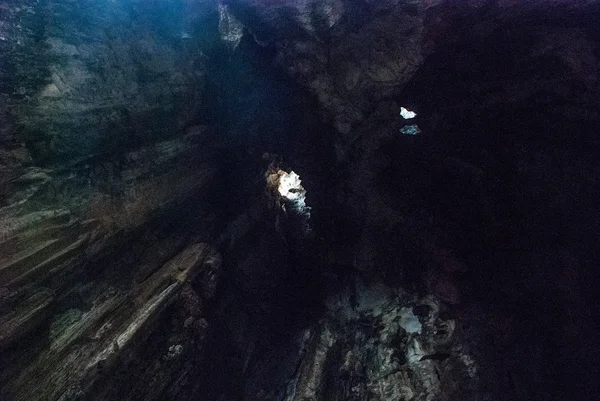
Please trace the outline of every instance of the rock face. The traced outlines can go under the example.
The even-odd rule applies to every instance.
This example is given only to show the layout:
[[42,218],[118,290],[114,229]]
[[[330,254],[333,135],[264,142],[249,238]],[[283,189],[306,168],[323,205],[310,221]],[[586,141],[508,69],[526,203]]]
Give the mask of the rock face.
[[[65,0],[20,1],[0,7],[0,400],[287,400],[591,400],[598,394],[597,297],[598,199],[600,114],[598,7],[593,1],[562,5],[553,1],[271,0],[74,2]],[[280,191],[281,176],[293,183]]]
[[314,0],[273,2],[240,0],[231,2],[236,7],[243,10],[249,7],[247,23],[255,38],[260,42],[275,42],[277,62],[296,80],[311,90],[317,97],[325,114],[342,136],[344,143],[351,142],[350,131],[373,110],[373,103],[397,93],[414,74],[423,59],[422,43],[424,7],[418,2],[407,1],[357,2],[337,0]]
[[165,139],[193,122],[200,107],[205,79],[202,52],[186,43],[185,33],[192,21],[184,16],[195,10],[182,10],[183,4],[149,6],[143,2],[101,4],[45,1],[41,2],[25,2],[3,9],[8,18],[3,26],[4,47],[7,56],[3,82],[7,84],[9,115],[13,120],[4,136],[19,132],[16,139],[27,144],[34,156],[44,162],[62,162],[66,159],[112,152],[111,147],[131,148],[151,138]]
[[[122,357],[122,353],[138,347],[157,324],[164,325],[164,312],[183,307],[180,293],[188,292],[200,302],[212,298],[220,261],[208,245],[194,245],[160,268],[163,264],[195,238],[205,238],[212,228],[202,192],[210,190],[216,170],[210,151],[200,151],[203,140],[200,129],[181,138],[150,145],[125,154],[119,164],[108,159],[99,165],[88,161],[65,168],[45,169],[31,166],[24,168],[22,176],[10,182],[8,204],[1,209],[2,220],[0,270],[2,286],[0,343],[3,355],[3,366],[29,366],[21,371],[3,369],[3,396],[9,399],[70,399],[87,392],[97,379],[108,373]],[[190,332],[180,340],[187,348],[200,341],[206,308],[190,312],[190,328],[183,329],[183,320],[175,325],[178,332]],[[39,384],[47,391],[31,385],[32,377],[45,377]],[[171,221],[184,221],[173,227]],[[32,348],[22,344],[36,344]]]
[[[324,233],[329,263],[365,277],[383,276],[383,281],[430,295],[447,306],[450,314],[459,316],[457,326],[473,325],[479,333],[459,340],[467,347],[478,337],[481,342],[473,361],[486,367],[478,369],[479,397],[495,399],[593,399],[597,386],[590,375],[600,350],[588,340],[594,337],[597,295],[590,262],[597,259],[588,251],[597,248],[598,208],[591,206],[595,195],[598,119],[598,34],[593,21],[599,10],[590,2],[555,8],[548,2],[431,2],[419,5],[389,2],[239,2],[240,14],[259,43],[274,45],[277,62],[297,81],[315,93],[326,118],[343,136],[336,139],[340,169],[331,188],[333,205],[327,207],[329,230]],[[383,29],[380,35],[395,45],[409,40],[418,31],[417,51],[397,55],[391,46],[381,55],[397,61],[409,58],[415,67],[401,79],[389,81],[389,90],[367,73],[355,97],[332,78],[346,77],[339,65],[357,54],[362,67],[374,59],[354,50],[353,32],[359,32],[371,48],[377,48],[368,28],[408,13],[419,29],[400,34],[401,27]],[[335,399],[324,384],[323,357],[314,354],[297,375],[301,389],[287,395],[317,399]],[[322,324],[313,346],[327,354],[342,334]],[[398,134],[405,122],[399,115],[402,106],[418,112],[415,121],[423,132],[415,136]],[[362,17],[352,30],[348,28],[357,15]],[[335,105],[347,101],[353,105],[339,108]],[[374,96],[367,88],[378,88]],[[302,382],[304,374],[314,378]]]
[[[26,369],[3,390],[10,399],[36,400],[55,399],[73,399],[87,394],[120,363],[131,363],[131,354],[136,347],[142,346],[154,327],[160,323],[165,310],[177,303],[183,315],[187,315],[185,322],[174,324],[172,334],[163,345],[163,361],[186,360],[185,354],[202,342],[207,325],[205,309],[191,307],[190,303],[208,302],[212,294],[203,293],[208,298],[201,298],[194,288],[210,287],[220,268],[220,259],[206,244],[194,244],[176,256],[131,289],[114,287],[103,281],[88,282],[88,305],[84,308],[71,308],[55,316],[50,323],[49,344]],[[129,382],[128,387],[106,388],[103,392],[116,392],[121,396],[130,393],[160,393],[166,387],[170,369],[175,370],[176,362],[165,362],[165,367],[156,366],[147,368],[146,373],[164,377],[163,383],[141,387]],[[27,316],[17,316],[2,325],[9,332],[2,337],[15,340],[10,331],[17,331],[30,322],[33,316],[49,306],[52,297],[45,299],[39,293],[28,299],[27,304],[36,302],[36,311],[27,309]]]
[[[0,31],[2,51],[2,99],[0,143],[0,294],[0,398],[14,400],[66,400],[87,397],[135,397],[142,393],[160,395],[202,343],[220,274],[220,257],[211,246],[201,241],[211,238],[216,208],[206,208],[221,161],[214,127],[196,124],[204,98],[206,69],[201,46],[188,44],[183,31],[213,12],[197,6],[183,13],[184,4],[44,2],[23,2],[1,6]],[[131,380],[145,375],[164,379],[151,387],[143,380],[118,384],[121,368]],[[135,374],[124,366],[157,362]],[[100,394],[110,388],[117,393]],[[104,391],[103,383],[111,383]]]
[[[400,294],[382,284],[358,284],[353,293],[347,292],[336,294],[327,300],[328,307],[324,318],[294,338],[297,347],[287,354],[285,362],[271,360],[267,366],[273,370],[260,369],[250,379],[267,386],[282,380],[287,385],[276,388],[249,388],[245,400],[260,398],[294,400],[316,399],[339,400],[368,400],[455,399],[458,395],[477,397],[477,366],[455,333],[455,320],[440,318],[440,306],[433,298],[417,299],[406,293]],[[274,364],[293,367],[280,370],[273,369]],[[266,379],[266,375],[271,375],[272,381]]]

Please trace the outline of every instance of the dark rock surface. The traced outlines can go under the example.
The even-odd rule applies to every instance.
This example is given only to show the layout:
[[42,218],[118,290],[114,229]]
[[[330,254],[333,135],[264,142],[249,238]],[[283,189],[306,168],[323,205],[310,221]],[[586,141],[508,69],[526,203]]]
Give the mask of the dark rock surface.
[[397,93],[414,74],[423,59],[422,43],[424,8],[423,3],[402,1],[360,2],[333,0],[278,1],[231,1],[233,10],[239,9],[240,19],[246,16],[245,22],[258,42],[274,43],[277,62],[293,78],[311,90],[317,97],[327,118],[342,136],[342,141],[346,143],[354,139],[349,135],[353,127],[362,122],[373,109],[373,103]]
[[107,4],[43,1],[7,6],[3,11],[9,18],[3,31],[6,53],[6,74],[9,114],[13,119],[8,136],[14,131],[18,141],[26,142],[31,153],[45,163],[62,162],[67,158],[82,157],[110,152],[112,148],[132,148],[151,138],[164,139],[191,124],[200,108],[205,80],[204,57],[198,46],[189,45],[183,36],[191,22],[184,16],[191,10],[179,10],[177,6],[157,5],[153,7],[140,2],[116,2]]
[[[198,114],[205,100],[206,70],[201,39],[189,44],[183,34],[201,20],[216,14],[216,7],[156,4],[112,2],[25,2],[2,4],[0,31],[2,51],[2,97],[0,151],[0,327],[1,376],[0,398],[14,400],[78,399],[89,396],[111,398],[116,394],[101,395],[104,382],[122,399],[148,393],[158,398],[203,341],[220,271],[220,257],[207,242],[213,236],[216,208],[209,207],[223,147],[215,143],[215,128],[203,123]],[[154,376],[164,378],[151,387],[141,378]],[[135,363],[146,365],[150,359],[156,364],[129,370]],[[128,379],[119,385],[118,376],[124,370]],[[169,335],[152,334],[169,329]],[[165,317],[177,313],[177,321]]]
[[[341,0],[113,1],[24,0],[0,4],[0,400],[314,400],[596,400],[600,370],[598,275],[600,120],[600,9],[596,1],[490,1]],[[303,186],[287,195],[306,197],[307,209],[278,192],[283,170],[299,173]],[[401,106],[416,112],[414,120],[400,117]]]

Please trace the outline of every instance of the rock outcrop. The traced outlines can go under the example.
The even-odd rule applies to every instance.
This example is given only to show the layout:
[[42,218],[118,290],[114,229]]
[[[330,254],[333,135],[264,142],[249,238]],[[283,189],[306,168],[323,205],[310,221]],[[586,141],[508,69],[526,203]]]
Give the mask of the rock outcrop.
[[[174,309],[170,305],[187,291],[197,291],[206,299],[212,299],[219,263],[208,245],[191,247],[161,268],[163,264],[195,238],[205,238],[212,228],[202,191],[210,191],[217,170],[209,152],[202,145],[204,139],[199,130],[179,139],[158,143],[127,153],[119,164],[109,160],[99,164],[87,161],[64,168],[42,169],[31,166],[23,169],[23,175],[9,183],[9,204],[1,209],[2,231],[0,266],[1,291],[0,306],[2,313],[0,335],[4,367],[14,364],[25,367],[21,372],[3,368],[3,380],[11,383],[3,386],[3,396],[13,399],[72,399],[77,393],[85,394],[97,377],[109,374],[130,344],[140,344],[164,318],[164,311]],[[193,326],[205,325],[202,319],[206,312],[200,311],[188,323]],[[33,376],[45,378],[36,387],[31,384]],[[172,219],[184,221],[173,228]]]
[[[48,343],[27,367],[3,389],[4,396],[16,400],[75,399],[90,395],[90,389],[122,397],[132,393],[160,394],[175,377],[170,377],[194,349],[201,346],[208,324],[206,319],[208,310],[192,304],[205,305],[215,293],[213,288],[220,273],[220,258],[207,244],[195,244],[188,247],[146,278],[137,282],[129,289],[101,279],[89,282],[73,291],[79,292],[85,306],[73,307],[55,315],[49,319]],[[185,320],[172,323],[171,334],[162,345],[162,358],[156,356],[156,363],[167,366],[153,366],[129,375],[131,380],[138,375],[162,377],[162,381],[152,386],[140,386],[130,382],[127,388],[114,383],[112,375],[118,375],[118,365],[133,363],[135,351],[145,353],[148,338],[157,326],[165,326],[165,312],[174,310],[173,304],[179,304],[174,309],[180,309]],[[50,308],[51,301],[55,298],[50,291],[36,293],[26,301],[27,309],[19,316],[12,316],[9,321],[3,322],[3,338],[14,341],[17,336],[12,334],[21,330]],[[95,387],[103,379],[112,384],[103,390]]]
[[[332,295],[327,301],[328,308],[324,317],[312,326],[296,334],[292,342],[297,346],[283,354],[286,358],[283,362],[275,358],[282,358],[274,353],[255,371],[245,399],[283,399],[292,401],[309,399],[344,400],[436,400],[455,399],[458,395],[478,399],[478,367],[464,343],[466,335],[456,331],[456,320],[444,318],[439,303],[430,297],[420,300],[406,293],[400,293],[382,284],[365,285],[359,282],[353,292],[347,291]],[[274,366],[287,366],[278,370]]]

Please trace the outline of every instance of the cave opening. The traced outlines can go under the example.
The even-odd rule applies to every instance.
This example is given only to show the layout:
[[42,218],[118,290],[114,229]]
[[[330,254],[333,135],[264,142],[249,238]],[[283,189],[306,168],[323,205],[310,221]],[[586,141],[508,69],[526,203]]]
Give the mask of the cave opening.
[[600,169],[600,39],[598,2],[353,0],[118,0],[114,1],[18,0],[0,6],[0,393],[4,401],[181,400],[315,401],[346,400],[596,400],[600,367],[598,276]]

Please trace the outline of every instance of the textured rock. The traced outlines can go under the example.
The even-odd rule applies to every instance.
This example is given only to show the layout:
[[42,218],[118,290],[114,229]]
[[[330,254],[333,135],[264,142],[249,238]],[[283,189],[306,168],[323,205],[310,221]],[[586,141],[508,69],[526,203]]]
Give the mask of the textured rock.
[[327,118],[342,135],[343,142],[349,142],[354,138],[350,133],[353,127],[362,122],[373,109],[376,103],[397,93],[414,74],[423,59],[422,49],[423,7],[417,2],[400,2],[394,1],[363,3],[339,0],[316,1],[312,0],[274,2],[241,0],[232,2],[245,11],[239,15],[255,15],[257,19],[248,19],[247,24],[258,40],[274,43],[277,50],[276,60],[291,77],[310,89],[318,98]]
[[[346,291],[332,296],[327,300],[328,310],[324,318],[310,328],[297,334],[296,347],[285,357],[297,365],[292,375],[285,378],[286,371],[278,372],[272,379],[261,382],[264,388],[246,395],[246,399],[325,400],[385,400],[394,399],[411,400],[454,399],[458,395],[478,398],[477,366],[459,335],[454,332],[456,321],[440,317],[440,302],[434,296],[421,299],[407,293],[397,293],[382,284],[366,285],[358,283],[356,303],[350,302],[351,292]],[[422,326],[422,333],[403,330],[402,317],[414,308],[428,311],[417,318]],[[280,388],[269,387],[281,380],[277,375],[283,375],[285,384]],[[258,379],[251,376],[250,381]]]
[[[201,3],[191,7],[187,16],[182,4],[110,3],[102,4],[59,1],[23,2],[0,6],[0,45],[2,53],[0,135],[0,398],[11,400],[68,400],[97,395],[92,389],[103,381],[116,382],[122,368],[131,379],[139,374],[122,367],[136,359],[144,345],[161,349],[156,355],[139,357],[146,363],[161,361],[171,348],[176,351],[169,360],[183,361],[195,342],[201,343],[208,324],[207,317],[220,275],[220,259],[207,244],[189,245],[207,236],[211,229],[204,201],[220,164],[213,128],[196,124],[204,100],[205,56],[198,46],[185,45],[182,33],[195,18],[204,18]],[[179,310],[194,317],[193,331],[175,323],[173,332],[181,333],[180,346],[152,337],[156,327],[172,327],[165,315]],[[191,311],[180,305],[180,294],[196,293],[202,309]],[[132,385],[127,391],[119,387],[119,399],[140,389]],[[172,381],[181,365],[171,362]],[[180,219],[184,222],[174,226],[169,221]]]
[[166,20],[175,16],[167,12],[177,8],[178,4],[167,6],[159,20],[152,24],[145,20],[145,12],[151,13],[160,12],[161,5],[155,5],[156,10],[142,4],[111,3],[107,4],[60,2],[25,2],[7,7],[8,20],[3,19],[4,39],[3,45],[7,50],[5,77],[8,112],[12,122],[3,126],[5,137],[17,135],[19,141],[24,141],[39,160],[52,163],[62,162],[66,159],[112,152],[111,147],[129,148],[133,145],[154,138],[165,139],[190,124],[201,105],[204,82],[203,53],[182,47],[181,32],[184,28],[183,13],[179,14],[178,20]]
[[[53,319],[49,346],[38,355],[35,360],[3,389],[3,396],[18,400],[72,399],[86,395],[96,397],[88,392],[99,379],[111,377],[111,372],[118,368],[119,364],[131,357],[128,353],[140,346],[160,323],[163,314],[176,300],[184,285],[191,285],[196,282],[196,278],[220,267],[215,261],[214,251],[204,244],[194,244],[176,256],[141,283],[137,283],[131,290],[111,286],[102,290],[108,283],[96,282],[92,284],[100,291],[89,301],[93,304],[86,312],[71,310]],[[28,316],[12,316],[2,328],[17,330],[19,323],[32,325],[34,320],[39,320],[40,311],[54,298],[46,292],[26,300],[28,307],[19,308]],[[3,340],[15,340],[9,333],[2,336]],[[37,385],[32,385],[35,376]],[[178,354],[182,352],[180,345]]]
[[[456,390],[454,380],[466,395],[470,384],[482,385],[477,397],[496,399],[588,399],[596,391],[594,362],[600,351],[590,344],[597,308],[583,313],[597,303],[593,267],[597,258],[588,251],[597,248],[598,207],[593,206],[597,176],[598,36],[595,26],[598,10],[585,2],[554,8],[559,2],[427,2],[417,15],[420,19],[418,63],[421,67],[402,91],[402,79],[387,81],[387,69],[369,70],[368,83],[355,98],[349,88],[362,79],[358,73],[344,75],[332,67],[352,54],[355,43],[344,48],[347,54],[335,54],[336,46],[347,39],[335,36],[346,28],[354,15],[362,15],[365,26],[387,20],[379,14],[369,19],[377,5],[362,2],[318,2],[330,6],[325,12],[313,2],[257,2],[242,2],[260,17],[244,21],[261,44],[275,43],[277,61],[287,69],[289,75],[316,94],[329,122],[340,132],[348,132],[338,144],[338,156],[347,162],[327,189],[335,194],[331,228],[324,236],[329,260],[347,270],[362,270],[367,277],[380,276],[404,289],[415,288],[432,296],[447,309],[445,313],[460,315],[454,327],[473,326],[456,338],[468,352],[454,357],[460,368],[444,383],[431,379],[430,387],[396,378],[383,385],[392,397],[424,399],[438,391],[440,398]],[[297,398],[327,399],[312,372],[322,372],[323,354],[336,355],[335,347],[308,359],[300,373],[289,375],[303,384]],[[418,112],[417,122],[423,133],[416,136],[400,135],[399,112],[403,106]],[[420,343],[402,344],[400,350],[410,346],[410,360],[424,357]],[[282,394],[273,389],[250,393],[257,398],[277,398]],[[314,331],[313,348],[329,349],[320,341],[322,328]],[[571,285],[575,288],[564,304],[554,300]],[[341,92],[330,77],[345,78],[348,92]],[[450,360],[442,350],[431,354],[427,361]],[[374,42],[366,27],[360,34],[370,46]],[[340,97],[353,103],[351,108],[337,108]],[[367,95],[369,87],[378,87],[381,97]],[[388,82],[396,89],[383,90],[382,82]],[[318,25],[316,16],[333,23]],[[389,28],[390,37],[404,38]],[[568,286],[560,284],[566,275],[570,277]],[[368,400],[363,386],[358,396]],[[258,374],[259,385],[269,381]],[[381,2],[383,11],[392,3]],[[339,121],[354,121],[344,127]],[[360,14],[352,7],[361,4]],[[410,11],[399,6],[397,13]]]
[[[193,134],[184,138],[155,144],[126,154],[119,164],[109,161],[102,164],[79,164],[68,169],[40,170],[29,167],[23,176],[9,183],[11,204],[2,208],[2,231],[0,277],[3,293],[0,304],[2,327],[0,343],[6,363],[16,358],[23,367],[22,372],[6,371],[3,397],[12,399],[69,399],[87,391],[102,374],[97,371],[117,366],[118,355],[133,343],[138,344],[151,333],[162,313],[176,298],[184,283],[199,281],[199,291],[211,297],[218,280],[220,263],[204,246],[193,246],[159,269],[160,265],[186,243],[188,237],[197,230],[185,226],[171,234],[161,234],[161,228],[154,235],[163,235],[161,245],[157,246],[155,237],[140,238],[139,230],[157,230],[157,215],[177,209],[196,197],[214,175],[209,152],[199,155],[197,151],[204,139]],[[19,340],[32,335],[42,349],[18,348]],[[31,375],[41,376],[40,387],[31,386]],[[134,279],[123,273],[122,266],[130,266]],[[120,245],[129,241],[134,241],[126,250]],[[62,312],[67,306],[78,313]],[[109,275],[106,279],[99,278],[98,273]],[[47,341],[44,333],[51,326]],[[204,262],[207,267],[203,270],[199,268]]]
[[[5,400],[368,400],[440,400],[591,399],[597,394],[596,296],[598,144],[598,10],[585,2],[553,8],[561,2],[351,0],[84,2],[26,0],[0,6],[0,362],[0,399]],[[268,164],[302,175],[302,195],[313,209],[310,231],[297,210],[284,202],[263,178]],[[415,110],[419,135],[402,135],[403,109]],[[313,109],[317,104],[327,125],[319,125]]]

